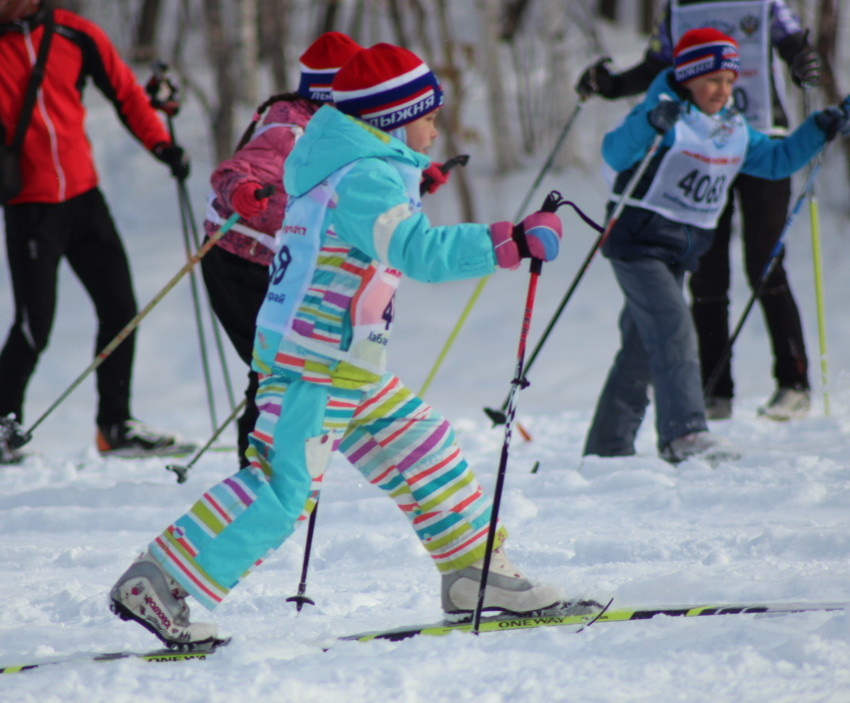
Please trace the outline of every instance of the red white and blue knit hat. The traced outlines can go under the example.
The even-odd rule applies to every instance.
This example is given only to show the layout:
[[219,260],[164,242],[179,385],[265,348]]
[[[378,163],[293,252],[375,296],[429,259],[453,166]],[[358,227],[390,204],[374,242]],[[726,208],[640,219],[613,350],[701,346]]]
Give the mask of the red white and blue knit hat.
[[407,124],[440,107],[443,102],[443,94],[436,77],[426,64],[413,53],[403,48],[384,43],[379,43],[354,55],[339,71],[333,81],[333,100],[337,108],[343,113],[357,117],[382,130],[388,131]]
[[300,81],[297,93],[306,98],[322,102],[328,102],[332,101],[331,84],[334,77],[339,69],[350,57],[363,48],[346,35],[339,32],[327,32],[318,37],[301,56],[299,60],[300,70]]
[[711,73],[722,70],[732,70],[737,75],[740,71],[740,58],[736,41],[718,30],[711,28],[690,29],[682,35],[674,49],[674,71],[677,82],[681,83]]

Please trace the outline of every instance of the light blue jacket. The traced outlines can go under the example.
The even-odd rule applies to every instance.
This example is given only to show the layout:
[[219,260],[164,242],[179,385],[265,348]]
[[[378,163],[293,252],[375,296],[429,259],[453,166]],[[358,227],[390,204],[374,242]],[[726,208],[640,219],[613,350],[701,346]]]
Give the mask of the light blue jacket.
[[[422,212],[419,188],[422,170],[431,162],[394,137],[325,105],[313,117],[285,163],[284,186],[290,198],[278,254],[271,268],[271,284],[258,318],[253,367],[262,373],[298,372],[299,358],[336,370],[340,362],[373,373],[383,373],[393,310],[393,293],[402,274],[424,282],[438,282],[489,275],[497,266],[488,224],[467,224],[433,227]],[[370,310],[361,309],[367,299]]]

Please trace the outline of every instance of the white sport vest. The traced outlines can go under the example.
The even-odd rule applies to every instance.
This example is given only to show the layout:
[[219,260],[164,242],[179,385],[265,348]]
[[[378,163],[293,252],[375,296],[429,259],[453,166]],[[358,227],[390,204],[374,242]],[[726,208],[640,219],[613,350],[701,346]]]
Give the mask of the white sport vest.
[[674,128],[674,143],[663,157],[649,188],[640,201],[630,200],[629,204],[652,210],[671,220],[706,229],[714,229],[725,205],[730,185],[742,166],[747,150],[749,138],[745,121],[738,113],[710,116],[692,107],[677,122]]

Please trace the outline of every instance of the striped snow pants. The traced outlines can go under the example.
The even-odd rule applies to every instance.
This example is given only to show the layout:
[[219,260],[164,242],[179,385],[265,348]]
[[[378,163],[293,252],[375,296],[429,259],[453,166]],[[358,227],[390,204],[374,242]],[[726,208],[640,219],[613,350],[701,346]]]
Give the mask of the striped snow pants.
[[[313,509],[331,453],[338,449],[364,476],[394,499],[441,573],[463,568],[484,557],[491,510],[471,469],[463,458],[449,423],[390,374],[376,382],[354,389],[276,376],[262,378],[257,396],[260,413],[248,452],[251,465],[208,490],[185,515],[172,524],[150,546],[151,553],[189,593],[210,610],[215,608],[240,579],[272,551],[278,548]],[[501,527],[495,543],[498,547],[505,535]]]

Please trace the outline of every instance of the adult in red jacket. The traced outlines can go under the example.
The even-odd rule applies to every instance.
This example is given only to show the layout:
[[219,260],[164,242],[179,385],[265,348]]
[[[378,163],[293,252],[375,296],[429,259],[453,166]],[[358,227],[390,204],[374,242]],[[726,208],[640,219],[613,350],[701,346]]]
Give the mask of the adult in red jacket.
[[[4,206],[6,243],[15,304],[15,318],[0,357],[0,417],[23,421],[24,390],[47,343],[55,314],[57,271],[64,256],[92,299],[98,319],[97,349],[103,349],[137,312],[127,257],[101,191],[84,125],[83,88],[89,78],[112,103],[129,131],[179,178],[188,176],[188,162],[182,149],[174,143],[126,64],[103,31],[95,24],[71,12],[42,6],[41,0],[0,0],[0,137],[10,144],[45,28],[45,20],[52,11],[54,27],[42,82],[23,142],[20,162],[22,190]],[[134,343],[132,335],[97,368],[97,442],[100,452],[128,455],[167,453],[176,447],[176,438],[152,431],[131,417],[130,396]],[[0,440],[0,463],[19,460],[19,453]]]

